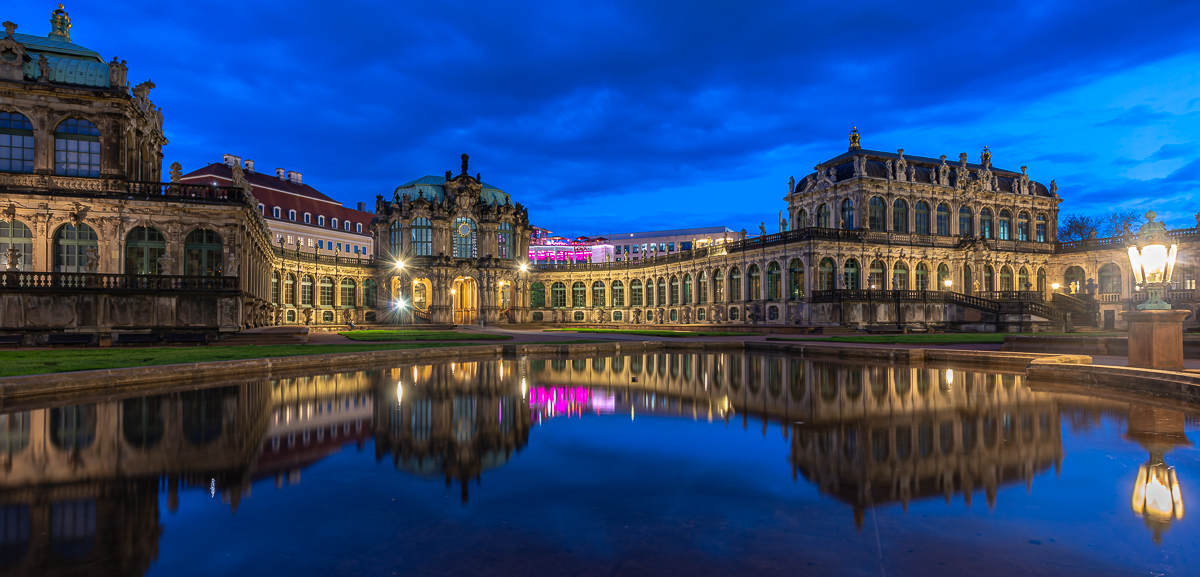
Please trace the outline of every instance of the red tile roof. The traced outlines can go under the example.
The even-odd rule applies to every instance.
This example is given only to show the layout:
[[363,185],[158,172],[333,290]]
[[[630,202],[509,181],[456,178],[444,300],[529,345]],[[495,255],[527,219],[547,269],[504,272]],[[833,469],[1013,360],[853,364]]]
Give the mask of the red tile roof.
[[[345,207],[339,202],[332,199],[306,184],[296,183],[258,172],[245,172],[245,177],[253,189],[253,194],[265,208],[265,216],[268,221],[294,222],[288,219],[289,210],[295,210],[297,214],[295,224],[304,226],[303,213],[312,214],[310,227],[320,230],[332,230],[332,219],[336,218],[339,222],[339,231],[346,232],[342,223],[348,220],[352,223],[350,233],[356,233],[355,224],[362,224],[362,236],[370,236],[370,226],[375,214]],[[196,183],[215,181],[222,186],[227,186],[232,180],[232,168],[222,163],[214,163],[181,176],[181,182]],[[281,218],[273,218],[272,207],[280,207]],[[317,225],[319,215],[326,216],[326,226],[322,227]]]

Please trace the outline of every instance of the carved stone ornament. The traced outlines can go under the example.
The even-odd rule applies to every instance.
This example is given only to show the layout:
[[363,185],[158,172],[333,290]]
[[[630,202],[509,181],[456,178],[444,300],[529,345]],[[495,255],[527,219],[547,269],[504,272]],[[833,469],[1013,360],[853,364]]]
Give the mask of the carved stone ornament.
[[11,271],[16,271],[20,269],[21,252],[15,245],[11,245],[5,254],[7,263],[6,264],[6,270]]
[[114,56],[112,61],[108,63],[109,79],[110,87],[124,89],[127,84],[127,74],[128,68],[124,60],[118,61],[118,57]]
[[20,81],[24,79],[24,62],[27,57],[24,45],[16,41],[12,35],[17,25],[11,22],[5,22],[4,26],[7,32],[7,36],[0,40],[0,80]]
[[38,80],[41,83],[48,83],[50,80],[51,70],[48,59],[43,54],[38,57],[37,65],[40,73]]
[[85,206],[77,202],[72,204],[73,211],[69,213],[68,217],[73,226],[77,227],[86,219],[88,212],[88,207]]
[[10,202],[6,208],[2,211],[0,211],[0,220],[10,223],[16,218],[16,207],[15,203]]
[[175,183],[179,182],[181,178],[183,173],[181,164],[179,162],[175,162],[170,165],[170,169],[169,173],[171,182]]
[[172,274],[172,268],[175,260],[168,252],[164,251],[156,260],[160,273],[164,275],[168,275]]
[[98,270],[100,257],[96,246],[89,246],[84,249],[85,259],[85,271],[89,273],[96,273]]

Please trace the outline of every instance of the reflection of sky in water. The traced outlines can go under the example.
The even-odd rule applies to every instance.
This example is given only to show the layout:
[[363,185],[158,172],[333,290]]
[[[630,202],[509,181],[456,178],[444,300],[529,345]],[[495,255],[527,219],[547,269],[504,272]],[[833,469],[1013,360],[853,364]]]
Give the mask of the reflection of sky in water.
[[[770,424],[764,435],[759,421],[721,423],[675,418],[591,414],[581,418],[547,418],[530,436],[528,446],[508,464],[485,474],[465,506],[445,484],[396,473],[387,463],[375,463],[369,443],[362,453],[343,451],[305,470],[303,483],[280,490],[260,482],[235,515],[203,491],[188,491],[177,515],[164,515],[165,532],[155,575],[196,575],[229,572],[383,574],[404,570],[469,574],[544,574],[649,572],[668,566],[690,574],[794,574],[799,570],[843,574],[880,574],[881,559],[890,574],[994,574],[1011,571],[1028,574],[1190,573],[1198,531],[1187,517],[1170,528],[1161,547],[1153,544],[1147,526],[1130,509],[1131,488],[1147,451],[1124,438],[1126,425],[1119,416],[1104,416],[1082,428],[1063,419],[1065,460],[1059,476],[1049,469],[1035,478],[1030,492],[1022,481],[1000,484],[994,510],[989,511],[980,489],[969,508],[960,493],[951,499],[927,498],[868,511],[864,528],[856,531],[848,506],[821,495],[809,482],[792,480],[788,448],[778,424]],[[1167,455],[1185,491],[1200,484],[1200,468],[1194,448],[1178,448]]]

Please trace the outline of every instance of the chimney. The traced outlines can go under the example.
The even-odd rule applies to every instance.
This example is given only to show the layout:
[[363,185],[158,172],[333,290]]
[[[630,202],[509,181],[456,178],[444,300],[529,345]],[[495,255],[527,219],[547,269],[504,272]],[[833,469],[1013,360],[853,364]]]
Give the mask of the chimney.
[[252,160],[245,160],[245,171],[251,173],[255,172],[254,171],[254,161]]
[[276,168],[275,173],[276,171],[276,176],[281,180],[286,180],[286,173],[287,171],[283,168]]
[[228,167],[232,168],[241,164],[241,158],[234,155],[228,154],[223,154],[223,163]]
[[302,174],[298,172],[294,171],[287,171],[287,181],[297,184],[302,184]]
[[366,203],[364,202],[358,202],[357,205],[357,210],[360,211],[365,212],[366,210]]

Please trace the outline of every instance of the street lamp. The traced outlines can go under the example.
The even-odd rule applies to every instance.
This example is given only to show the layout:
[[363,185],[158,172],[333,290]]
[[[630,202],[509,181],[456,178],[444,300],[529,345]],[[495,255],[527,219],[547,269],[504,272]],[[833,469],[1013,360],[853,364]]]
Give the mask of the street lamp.
[[1170,282],[1177,254],[1178,244],[1165,245],[1171,240],[1166,236],[1165,224],[1153,221],[1157,214],[1151,211],[1146,214],[1147,222],[1139,231],[1136,244],[1127,248],[1136,282],[1145,286],[1149,299],[1136,307],[1141,310],[1168,310],[1172,307],[1161,299],[1166,284]]
[[1052,291],[1056,291],[1060,288],[1060,284],[1056,282],[1055,283],[1051,283],[1051,287]]
[[395,268],[398,270],[402,270],[404,267],[404,265],[403,261],[397,260],[395,264]]
[[953,283],[954,282],[950,279],[946,279],[945,281],[944,279],[944,285],[947,291],[951,290]]

